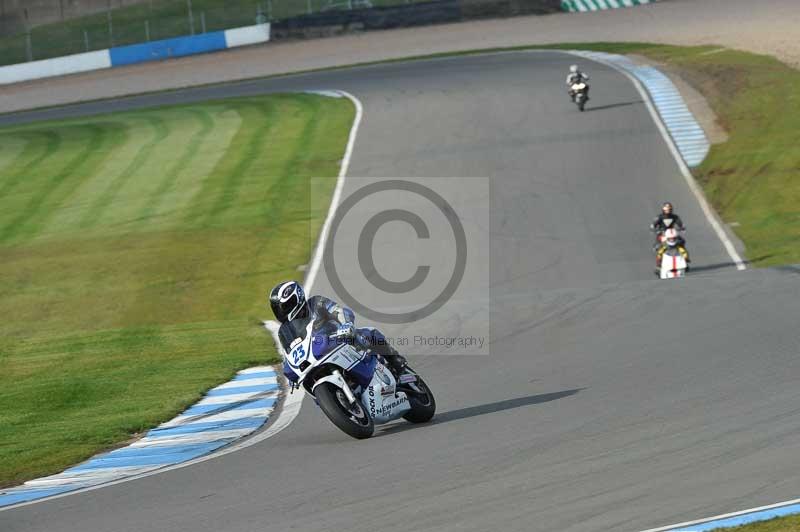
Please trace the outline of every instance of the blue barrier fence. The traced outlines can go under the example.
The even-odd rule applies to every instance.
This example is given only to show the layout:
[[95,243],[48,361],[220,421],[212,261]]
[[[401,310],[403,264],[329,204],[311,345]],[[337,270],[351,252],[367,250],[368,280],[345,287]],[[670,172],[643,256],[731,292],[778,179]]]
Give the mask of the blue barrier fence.
[[109,48],[112,66],[120,66],[147,61],[160,60],[226,49],[227,47],[224,30],[199,35],[174,38],[132,45]]
[[132,45],[115,47],[104,50],[0,67],[0,85],[87,71],[179,57],[223,50],[229,48],[267,42],[270,38],[270,23],[258,25],[161,40]]

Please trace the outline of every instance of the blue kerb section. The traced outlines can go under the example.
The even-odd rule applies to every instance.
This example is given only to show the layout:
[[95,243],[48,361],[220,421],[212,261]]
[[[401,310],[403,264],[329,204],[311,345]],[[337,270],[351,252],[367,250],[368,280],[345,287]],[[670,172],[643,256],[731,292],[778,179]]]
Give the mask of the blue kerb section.
[[675,528],[669,530],[676,532],[705,532],[720,528],[727,528],[789,515],[800,513],[800,504],[792,504],[794,505],[785,506],[741,515],[698,524]]
[[213,431],[235,430],[245,428],[256,428],[265,422],[268,416],[261,416],[259,417],[251,417],[220,422],[199,422],[162,429],[151,429],[145,436],[154,438]]
[[257,372],[246,374],[241,374],[236,376],[233,380],[237,382],[239,381],[243,381],[252,379],[263,378],[275,377],[276,373],[271,371],[269,372]]
[[698,166],[706,157],[710,149],[710,144],[702,128],[697,122],[677,89],[667,76],[655,68],[648,66],[640,66],[624,56],[599,52],[589,52],[581,51],[576,53],[588,58],[612,63],[630,73],[642,83],[649,93],[656,109],[687,166],[692,167]]
[[238,407],[233,408],[228,404],[200,405],[191,407],[182,413],[181,415],[190,416],[207,414],[235,410],[242,410],[273,407],[277,399],[273,398],[268,398],[244,403]]
[[0,507],[25,502],[55,495],[76,489],[71,486],[58,486],[60,487],[31,489],[24,489],[4,494],[0,494]]
[[652,67],[638,66],[634,73],[646,86],[660,115],[688,166],[693,167],[701,163],[710,149],[709,143],[702,128],[696,121],[673,84],[664,74]]
[[224,31],[218,31],[199,35],[174,38],[127,46],[115,47],[109,49],[112,67],[114,67],[143,62],[160,60],[197,54],[226,49],[227,47]]
[[124,453],[118,451],[97,457],[86,463],[68,470],[70,472],[75,472],[107,468],[134,466],[167,465],[180,463],[206,454],[228,443],[228,440],[223,440],[205,443],[158,447],[131,448],[121,449]]
[[[151,469],[177,464],[208,454],[232,442],[242,436],[231,436],[223,431],[245,429],[248,434],[256,430],[268,420],[268,415],[248,415],[248,411],[259,409],[272,409],[277,401],[276,397],[246,401],[209,405],[196,405],[183,412],[182,416],[200,416],[235,411],[249,417],[213,422],[203,421],[204,418],[184,420],[184,424],[169,427],[152,429],[146,436],[154,445],[139,447],[126,447],[99,455],[84,463],[66,470],[67,475],[58,475],[52,478],[58,484],[47,487],[25,485],[0,491],[0,507],[33,501],[128,476],[136,473],[128,473],[131,467],[147,467]],[[238,387],[209,391],[206,396],[223,397],[240,393],[273,391],[279,388],[277,384],[255,385],[247,384],[251,379],[276,377],[276,373],[270,370],[235,375]],[[208,434],[214,441],[175,443],[170,437],[194,434]],[[81,473],[80,479],[70,478],[69,473]],[[116,477],[113,471],[121,467]],[[62,481],[56,481],[55,477],[63,477]],[[158,443],[160,438],[166,439],[163,443]]]
[[205,395],[208,397],[214,397],[247,393],[253,393],[277,390],[279,385],[275,384],[268,384],[253,386],[246,386],[244,382],[243,385],[238,387],[220,389],[216,390],[212,389]]

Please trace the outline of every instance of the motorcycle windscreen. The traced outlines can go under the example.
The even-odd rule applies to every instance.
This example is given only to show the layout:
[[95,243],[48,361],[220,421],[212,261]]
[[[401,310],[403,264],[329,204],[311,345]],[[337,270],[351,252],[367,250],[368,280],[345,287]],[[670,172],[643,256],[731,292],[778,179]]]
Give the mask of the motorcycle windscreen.
[[288,353],[297,342],[298,337],[301,341],[305,340],[307,332],[308,319],[297,319],[281,324],[279,331],[279,338],[284,349]]

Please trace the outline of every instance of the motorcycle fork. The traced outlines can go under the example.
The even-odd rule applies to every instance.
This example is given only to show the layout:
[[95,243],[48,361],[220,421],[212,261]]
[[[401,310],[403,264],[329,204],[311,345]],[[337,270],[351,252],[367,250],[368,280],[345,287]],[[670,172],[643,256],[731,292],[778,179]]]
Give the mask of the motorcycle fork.
[[331,372],[338,377],[343,385],[342,388],[343,391],[350,404],[354,404],[356,402],[356,398],[346,381],[338,369]]

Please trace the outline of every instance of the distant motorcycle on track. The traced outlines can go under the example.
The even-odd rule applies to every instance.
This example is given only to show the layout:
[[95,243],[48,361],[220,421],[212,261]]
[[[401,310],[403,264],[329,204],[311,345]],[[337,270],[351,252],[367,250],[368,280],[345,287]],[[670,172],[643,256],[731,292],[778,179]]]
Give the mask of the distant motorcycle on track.
[[578,107],[581,112],[584,111],[585,104],[588,99],[588,86],[585,82],[580,82],[572,84],[570,88],[570,92],[573,101]]
[[657,267],[657,272],[660,279],[681,278],[685,276],[688,269],[689,257],[688,253],[684,245],[685,243],[676,228],[670,228],[663,232],[663,236],[660,240],[661,244],[656,253]]
[[375,425],[384,424],[402,417],[413,423],[425,423],[434,416],[436,405],[433,394],[421,377],[407,365],[397,377],[384,362],[381,356],[372,353],[365,342],[358,339],[345,339],[331,333],[336,330],[336,323],[332,322],[313,330],[314,323],[310,322],[305,330],[293,330],[295,338],[287,350],[286,360],[291,369],[297,376],[297,387],[301,386],[315,401],[331,422],[348,435],[358,439],[368,438],[373,434]]

